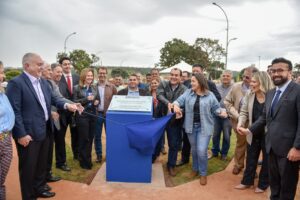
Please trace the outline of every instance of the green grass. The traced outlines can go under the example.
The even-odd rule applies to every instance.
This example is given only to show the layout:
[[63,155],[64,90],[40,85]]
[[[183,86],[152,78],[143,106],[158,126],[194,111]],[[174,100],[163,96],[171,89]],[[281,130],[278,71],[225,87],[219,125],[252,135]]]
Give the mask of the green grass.
[[53,174],[59,176],[63,179],[78,182],[90,184],[97,172],[100,168],[102,164],[103,163],[97,163],[95,162],[96,158],[94,147],[93,146],[92,157],[93,166],[91,170],[82,169],[79,164],[79,161],[73,159],[73,154],[71,148],[70,140],[70,136],[69,129],[66,135],[66,145],[67,165],[71,168],[71,172],[66,172],[56,168],[55,165],[55,154],[54,152],[52,170]]
[[[190,173],[192,170],[192,158],[190,158],[190,162],[188,164],[178,167],[176,167],[177,175],[173,177],[167,175],[167,169],[166,164],[167,160],[167,156],[166,154],[163,158],[163,166],[165,175],[166,181],[166,185],[170,187],[180,185],[193,180],[197,179],[197,177],[193,178],[188,177]],[[230,162],[233,156],[235,147],[236,145],[236,136],[234,132],[232,130],[231,139],[231,143],[229,151],[227,157],[227,161],[223,161],[219,158],[221,157],[216,158],[214,157],[209,160],[208,165],[208,175],[224,170]],[[209,146],[210,150],[212,146],[212,139]],[[178,156],[178,160],[180,160],[181,156],[179,152]],[[222,142],[222,137],[221,140]]]
[[[94,146],[92,154],[93,167],[91,170],[87,170],[83,169],[79,166],[79,162],[77,160],[73,160],[73,156],[70,143],[70,137],[69,130],[66,137],[66,141],[67,163],[70,168],[71,168],[71,172],[65,172],[61,170],[55,168],[55,157],[53,160],[53,165],[52,169],[54,175],[58,175],[64,179],[67,180],[89,184],[92,180],[97,172],[101,168],[102,163],[95,163],[96,156],[95,155]],[[192,169],[191,162],[189,164],[176,168],[177,172],[178,172],[177,176],[173,177],[168,176],[166,166],[167,158],[167,154],[165,155],[161,155],[161,159],[160,159],[163,163],[163,167],[166,181],[166,185],[170,187],[176,186],[193,180],[197,178],[189,178],[188,176]],[[224,170],[227,166],[231,160],[233,156],[236,143],[236,137],[234,132],[232,130],[231,139],[231,143],[227,159],[227,161],[223,161],[219,158],[213,158],[209,160],[208,167],[208,175]],[[105,142],[106,138],[105,136],[105,132],[103,129],[103,135],[102,139],[103,147],[103,155],[105,158],[105,150],[106,146]],[[211,141],[208,149],[211,149],[212,143]],[[180,158],[180,151],[178,155],[178,161]]]

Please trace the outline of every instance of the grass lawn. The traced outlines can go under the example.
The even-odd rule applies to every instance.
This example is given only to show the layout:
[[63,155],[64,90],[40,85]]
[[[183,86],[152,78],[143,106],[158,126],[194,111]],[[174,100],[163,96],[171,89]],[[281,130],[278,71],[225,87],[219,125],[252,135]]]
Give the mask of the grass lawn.
[[[65,172],[55,168],[55,155],[54,153],[53,165],[52,170],[54,175],[60,175],[63,179],[78,182],[90,184],[92,180],[97,172],[100,168],[102,164],[95,162],[96,157],[94,147],[93,148],[92,156],[93,166],[92,170],[87,170],[83,169],[79,166],[79,162],[77,160],[73,160],[73,156],[71,148],[70,139],[70,135],[69,130],[66,136],[66,140],[67,162],[68,166],[71,168],[71,172]],[[167,172],[166,165],[167,158],[167,154],[160,156],[160,160],[163,164],[163,167],[165,176],[166,186],[171,187],[186,183],[197,178],[189,178],[188,176],[191,171],[191,161],[189,164],[176,168],[178,175],[175,177],[170,177]],[[208,169],[208,175],[224,170],[227,166],[233,157],[234,150],[236,143],[236,137],[233,131],[232,133],[231,138],[231,144],[230,149],[228,155],[227,161],[223,161],[219,158],[213,158],[209,160]],[[103,155],[105,159],[105,155],[106,143],[105,145],[106,137],[104,129],[103,132],[102,139],[103,151]],[[211,150],[212,143],[211,141],[209,147]],[[178,155],[178,161],[180,158],[180,152]]]

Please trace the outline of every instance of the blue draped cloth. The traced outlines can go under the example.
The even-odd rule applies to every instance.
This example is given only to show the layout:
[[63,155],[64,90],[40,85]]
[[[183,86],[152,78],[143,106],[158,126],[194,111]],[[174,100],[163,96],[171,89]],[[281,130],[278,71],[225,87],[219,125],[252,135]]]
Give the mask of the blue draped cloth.
[[164,132],[166,126],[168,122],[174,114],[169,114],[169,115],[156,119],[148,121],[143,122],[139,122],[126,125],[125,126],[130,147],[135,149],[141,153],[147,155],[152,155],[155,149],[155,147],[158,141]]

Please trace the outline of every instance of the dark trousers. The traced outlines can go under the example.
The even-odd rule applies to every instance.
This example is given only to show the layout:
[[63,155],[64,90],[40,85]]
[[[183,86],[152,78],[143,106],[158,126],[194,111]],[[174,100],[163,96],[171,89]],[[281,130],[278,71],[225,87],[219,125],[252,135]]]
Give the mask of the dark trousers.
[[[66,122],[62,122],[62,120],[60,120],[60,126],[61,124],[60,130],[55,130],[54,134],[55,146],[56,163],[56,167],[59,167],[65,164],[66,164],[66,156],[65,137],[68,125],[71,124],[71,116],[70,114],[66,116]],[[70,125],[71,139],[71,144],[74,158],[78,159],[78,145],[79,147],[78,133],[76,127],[71,127]]]
[[296,192],[299,175],[299,161],[295,162],[290,161],[285,157],[281,157],[275,154],[271,148],[271,150],[269,154],[269,177],[271,193],[270,199],[273,200],[294,200]]
[[251,145],[246,146],[247,147],[246,168],[244,172],[244,175],[242,180],[241,183],[245,185],[254,185],[254,182],[257,165],[260,153],[262,150],[263,156],[263,160],[261,168],[259,175],[258,188],[265,190],[269,186],[268,165],[268,156],[266,152],[265,146],[265,142],[264,137],[260,138],[256,138],[254,135]]
[[47,166],[46,177],[49,177],[51,175],[52,171],[53,154],[54,142],[54,134],[52,133],[50,134],[49,135],[49,147],[47,161]]
[[79,156],[80,166],[84,168],[91,168],[92,164],[91,154],[92,150],[93,139],[94,137],[96,126],[96,118],[92,116],[88,116],[84,114],[76,116],[76,124],[78,129],[79,135]]
[[183,163],[188,163],[190,158],[191,148],[191,147],[187,134],[183,128],[182,130],[182,142],[183,142],[181,155],[181,159]]
[[19,175],[22,197],[23,200],[31,200],[36,199],[37,194],[43,191],[42,187],[44,186],[45,182],[45,177],[47,166],[47,160],[49,145],[49,138],[46,136],[45,140],[39,141],[34,140],[30,142],[28,146],[24,147],[16,141],[16,145],[19,159]]
[[157,143],[155,147],[154,154],[153,152],[152,159],[152,164],[160,154],[162,148],[163,140],[164,136],[165,138],[165,132],[164,132]]
[[168,157],[167,168],[172,168],[176,166],[177,157],[178,151],[178,147],[181,141],[181,131],[182,127],[181,123],[176,123],[178,124],[172,123],[166,126],[168,127],[166,128],[168,143],[169,148]]

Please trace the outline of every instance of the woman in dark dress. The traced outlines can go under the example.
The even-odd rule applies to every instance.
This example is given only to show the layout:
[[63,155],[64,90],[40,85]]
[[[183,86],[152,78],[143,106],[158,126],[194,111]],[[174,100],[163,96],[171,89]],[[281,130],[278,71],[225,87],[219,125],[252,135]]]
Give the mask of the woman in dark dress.
[[[235,186],[235,189],[239,189],[241,190],[249,188],[253,186],[256,172],[257,164],[261,150],[263,154],[263,160],[261,169],[259,174],[259,178],[258,185],[255,190],[255,193],[261,193],[265,191],[269,186],[268,175],[268,158],[266,153],[265,144],[265,130],[261,129],[260,134],[255,134],[254,136],[250,135],[247,136],[247,143],[248,141],[247,150],[246,167],[241,184]],[[258,119],[262,112],[264,107],[265,100],[265,96],[266,92],[274,87],[271,79],[267,72],[262,71],[254,73],[250,83],[250,87],[251,91],[245,96],[243,104],[240,113],[237,127],[249,127]]]

